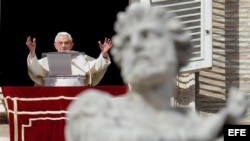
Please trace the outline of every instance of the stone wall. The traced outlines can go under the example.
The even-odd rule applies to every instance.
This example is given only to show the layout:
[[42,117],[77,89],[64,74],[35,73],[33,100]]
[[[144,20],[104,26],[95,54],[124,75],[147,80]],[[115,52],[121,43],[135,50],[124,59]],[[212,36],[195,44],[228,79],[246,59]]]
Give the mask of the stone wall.
[[[233,86],[239,87],[243,91],[250,97],[250,32],[250,0],[213,0],[213,66],[211,70],[205,71],[200,71],[197,76],[198,76],[198,83],[197,87],[198,91],[196,94],[196,105],[197,109],[202,116],[207,116],[215,114],[219,110],[224,107],[227,99],[227,94],[230,87]],[[243,122],[250,122],[249,112]]]

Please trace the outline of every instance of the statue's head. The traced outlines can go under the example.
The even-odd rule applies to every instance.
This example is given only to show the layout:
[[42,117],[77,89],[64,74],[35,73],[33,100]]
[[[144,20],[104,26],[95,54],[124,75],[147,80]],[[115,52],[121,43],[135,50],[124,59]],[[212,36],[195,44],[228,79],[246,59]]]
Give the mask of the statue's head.
[[191,51],[191,38],[188,33],[184,28],[180,21],[175,15],[164,8],[152,8],[144,6],[138,3],[134,3],[128,7],[125,12],[118,13],[117,18],[114,27],[116,34],[112,37],[113,46],[111,53],[114,59],[114,61],[121,69],[122,76],[124,80],[124,82],[132,84],[132,85],[142,83],[151,85],[160,83],[166,79],[166,78],[170,79],[175,77],[180,68],[187,64],[188,62]]

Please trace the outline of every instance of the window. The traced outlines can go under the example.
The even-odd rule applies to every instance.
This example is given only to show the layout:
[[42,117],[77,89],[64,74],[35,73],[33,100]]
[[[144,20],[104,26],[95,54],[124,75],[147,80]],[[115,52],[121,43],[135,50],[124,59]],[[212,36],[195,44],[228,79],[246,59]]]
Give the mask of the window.
[[140,3],[150,6],[155,7],[165,7],[169,8],[171,12],[173,12],[178,16],[186,27],[186,29],[191,31],[192,41],[193,45],[194,45],[191,58],[189,64],[181,69],[181,72],[195,72],[200,70],[203,69],[211,68],[212,66],[212,1],[210,0],[130,0],[130,3],[137,1],[140,1]]

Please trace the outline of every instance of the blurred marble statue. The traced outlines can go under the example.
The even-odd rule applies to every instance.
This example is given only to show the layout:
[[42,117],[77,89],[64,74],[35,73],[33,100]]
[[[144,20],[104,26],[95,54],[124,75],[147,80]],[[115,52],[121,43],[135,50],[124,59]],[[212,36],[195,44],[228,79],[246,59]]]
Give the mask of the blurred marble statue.
[[118,97],[114,97],[110,94],[99,90],[89,89],[79,94],[78,98],[69,105],[65,130],[65,136],[67,141],[211,141],[216,139],[226,123],[238,123],[247,110],[248,104],[244,93],[239,91],[235,88],[230,89],[228,105],[211,118],[201,118],[190,109],[185,108],[179,109],[171,107],[170,99],[175,92],[175,80],[180,68],[187,64],[190,56],[192,47],[190,34],[184,28],[184,27],[174,14],[167,11],[167,9],[145,7],[139,4],[135,3],[126,8],[125,12],[118,13],[114,28],[116,32],[112,39],[113,45],[111,52],[115,62],[121,69],[121,74],[125,83],[130,84],[131,88],[126,94]]

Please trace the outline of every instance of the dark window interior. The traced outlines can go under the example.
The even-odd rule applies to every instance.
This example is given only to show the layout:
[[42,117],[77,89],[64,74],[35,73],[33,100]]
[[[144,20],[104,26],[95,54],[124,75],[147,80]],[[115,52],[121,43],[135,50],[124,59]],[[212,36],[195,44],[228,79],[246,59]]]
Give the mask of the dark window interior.
[[[56,33],[60,31],[66,31],[72,34],[75,43],[74,50],[80,51],[94,57],[98,57],[100,50],[97,43],[98,39],[102,41],[106,37],[111,38],[114,34],[113,25],[116,19],[116,16],[119,11],[124,11],[128,4],[128,0],[110,0],[106,1],[100,0],[87,2],[78,0],[64,1],[30,1],[24,0],[12,2],[13,1],[3,0],[1,3],[1,40],[0,85],[3,86],[31,86],[34,84],[28,76],[26,60],[29,52],[25,44],[27,36],[37,37],[37,44],[36,53],[39,59],[44,51],[45,52],[55,51],[53,44]],[[119,69],[113,62],[99,85],[123,85]]]

